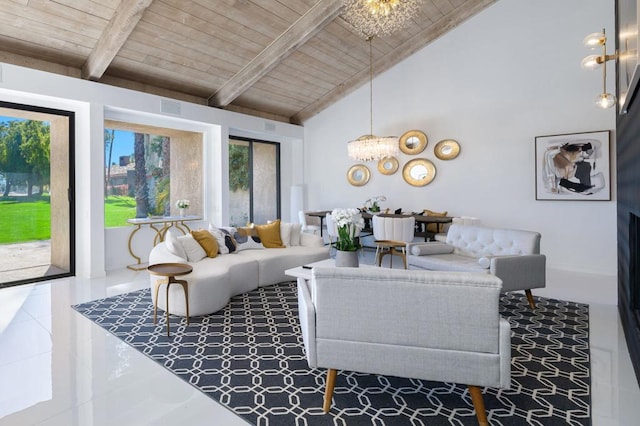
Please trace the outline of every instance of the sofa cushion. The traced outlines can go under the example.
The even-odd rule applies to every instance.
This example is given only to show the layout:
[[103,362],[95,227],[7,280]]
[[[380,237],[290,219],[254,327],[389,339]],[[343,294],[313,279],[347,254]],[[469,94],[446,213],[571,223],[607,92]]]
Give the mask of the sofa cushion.
[[[437,233],[442,232],[442,228],[443,224],[429,223],[428,225],[427,223],[426,231],[432,233]],[[427,216],[438,217],[446,217],[449,211],[439,212],[432,211],[428,209],[424,209],[423,213]]]
[[225,246],[228,250],[229,253],[234,253],[237,249],[237,243],[234,237],[233,238],[233,233],[228,230],[224,228],[220,228],[220,230],[224,235],[224,242]]
[[284,248],[284,246],[280,234],[280,218],[268,224],[264,225],[255,225],[255,228],[262,243],[266,248]]
[[207,230],[201,229],[202,230],[191,231],[191,234],[194,238],[201,246],[204,250],[207,257],[214,258],[218,255],[218,243],[215,237]]
[[262,244],[257,237],[245,236],[239,234],[235,234],[234,238],[237,244],[236,249],[236,253],[244,250],[255,249],[266,249]]
[[201,246],[194,238],[191,234],[186,234],[186,235],[178,237],[178,240],[182,246],[186,254],[188,262],[197,262],[201,260],[207,256],[205,250]]
[[172,227],[167,230],[164,237],[164,241],[166,242],[166,246],[170,253],[181,258],[186,261],[187,259],[187,255],[182,245],[178,239],[177,231]]
[[411,254],[419,256],[423,255],[446,254],[453,253],[454,247],[448,244],[437,242],[439,243],[434,243],[416,244],[411,247]]
[[301,230],[302,225],[297,223],[288,223],[280,222],[280,230],[281,240],[283,244],[288,247],[296,246],[300,246]]
[[216,239],[219,253],[222,254],[227,254],[231,251],[227,247],[225,239],[225,235],[223,231],[210,223],[208,229],[211,234]]

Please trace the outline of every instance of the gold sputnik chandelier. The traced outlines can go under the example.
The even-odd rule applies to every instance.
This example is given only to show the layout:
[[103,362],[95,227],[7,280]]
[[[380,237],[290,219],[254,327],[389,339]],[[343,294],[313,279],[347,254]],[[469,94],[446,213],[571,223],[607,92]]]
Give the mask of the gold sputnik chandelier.
[[346,0],[342,16],[349,23],[360,33],[367,38],[374,36],[389,35],[405,27],[410,20],[415,17],[422,0]]

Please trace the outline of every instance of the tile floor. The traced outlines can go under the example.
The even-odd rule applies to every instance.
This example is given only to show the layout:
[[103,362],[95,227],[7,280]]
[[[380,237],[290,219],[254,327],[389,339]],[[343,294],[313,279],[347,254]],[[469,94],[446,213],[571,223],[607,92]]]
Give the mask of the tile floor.
[[[0,290],[0,425],[94,426],[103,425],[242,425],[247,423],[166,370],[69,308],[73,304],[110,296],[146,287],[148,283],[147,273],[125,270],[110,273],[106,278],[94,279],[70,278]],[[637,424],[640,414],[640,392],[630,361],[616,306],[591,303],[591,333],[593,424],[607,426]]]

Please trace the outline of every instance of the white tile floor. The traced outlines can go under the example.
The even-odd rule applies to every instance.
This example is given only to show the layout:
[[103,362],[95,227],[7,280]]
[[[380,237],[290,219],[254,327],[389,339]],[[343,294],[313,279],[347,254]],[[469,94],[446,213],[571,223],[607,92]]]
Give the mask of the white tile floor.
[[[0,289],[0,425],[96,426],[101,425],[242,425],[246,423],[218,404],[140,353],[72,310],[70,305],[147,287],[148,283],[147,273],[121,270],[101,279],[69,278],[39,284]],[[591,304],[591,333],[593,424],[606,426],[638,424],[640,416],[640,392],[630,360],[615,305]]]

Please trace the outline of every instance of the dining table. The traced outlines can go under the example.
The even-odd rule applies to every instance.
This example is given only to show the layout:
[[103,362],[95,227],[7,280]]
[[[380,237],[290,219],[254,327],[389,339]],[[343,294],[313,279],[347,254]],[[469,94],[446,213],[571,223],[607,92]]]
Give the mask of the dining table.
[[[408,214],[377,213],[373,213],[366,211],[361,211],[361,215],[365,221],[365,227],[362,231],[366,233],[373,233],[371,218],[375,215],[379,215],[383,217],[394,217],[401,218],[409,216],[414,217],[417,225],[416,229],[415,236],[420,237],[424,237],[424,241],[428,241],[433,237],[433,233],[427,232],[427,224],[438,224],[438,232],[442,232],[444,224],[451,223],[454,217],[446,216],[432,216],[414,213]],[[307,212],[306,214],[311,217],[318,217],[320,221],[320,235],[323,236],[323,226],[326,215],[331,213],[331,210],[323,210],[321,211],[315,211]]]

